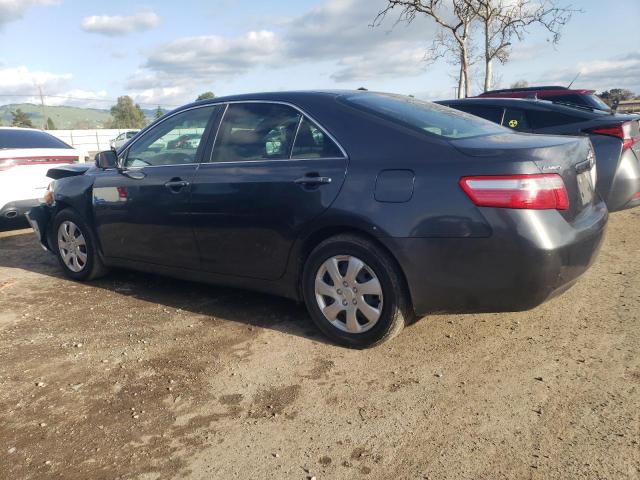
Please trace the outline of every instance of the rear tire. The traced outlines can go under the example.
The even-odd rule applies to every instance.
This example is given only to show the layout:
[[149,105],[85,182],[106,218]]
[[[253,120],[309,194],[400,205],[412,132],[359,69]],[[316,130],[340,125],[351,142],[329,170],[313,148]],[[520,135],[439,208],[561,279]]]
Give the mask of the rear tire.
[[66,275],[72,279],[82,281],[96,279],[106,274],[108,270],[104,265],[98,253],[94,234],[81,216],[71,209],[64,209],[55,216],[51,236],[54,251]]
[[380,247],[366,238],[350,234],[343,234],[329,238],[318,245],[307,258],[302,275],[302,287],[304,300],[313,321],[323,333],[338,344],[353,348],[368,348],[384,342],[399,334],[413,316],[408,294],[402,274],[393,259]]

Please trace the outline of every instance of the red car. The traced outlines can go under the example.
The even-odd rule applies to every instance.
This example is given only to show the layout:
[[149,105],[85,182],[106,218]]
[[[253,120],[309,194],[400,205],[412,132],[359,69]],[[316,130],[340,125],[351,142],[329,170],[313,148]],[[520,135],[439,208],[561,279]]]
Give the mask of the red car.
[[562,104],[573,105],[610,112],[611,108],[595,94],[595,90],[579,89],[572,89],[560,86],[542,86],[538,87],[533,87],[493,90],[482,93],[477,97],[508,98],[536,98]]

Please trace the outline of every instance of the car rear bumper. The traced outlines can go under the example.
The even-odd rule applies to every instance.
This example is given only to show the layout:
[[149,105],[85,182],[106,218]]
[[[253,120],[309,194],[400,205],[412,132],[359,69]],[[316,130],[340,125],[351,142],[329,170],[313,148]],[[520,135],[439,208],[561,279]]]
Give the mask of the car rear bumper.
[[39,205],[40,201],[37,199],[30,199],[26,200],[14,201],[4,204],[0,209],[0,219],[15,219],[21,217],[27,213],[31,208]]
[[380,238],[397,258],[405,274],[416,314],[440,312],[492,312],[529,310],[571,287],[595,260],[603,239],[608,215],[604,202],[598,202],[570,225],[555,211],[483,209],[483,213],[493,226],[493,234],[486,238]]
[[613,179],[607,200],[607,205],[610,211],[612,212],[634,207],[640,205],[640,197],[636,196],[640,193],[640,162],[632,150],[627,150],[622,156],[619,164]]

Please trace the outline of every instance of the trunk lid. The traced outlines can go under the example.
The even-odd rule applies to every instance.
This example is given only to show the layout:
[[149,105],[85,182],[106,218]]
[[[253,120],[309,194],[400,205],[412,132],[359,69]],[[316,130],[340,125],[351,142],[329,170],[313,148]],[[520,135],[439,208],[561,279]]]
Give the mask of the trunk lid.
[[[586,137],[523,134],[508,132],[508,133],[457,140],[451,142],[454,147],[466,155],[474,157],[509,158],[516,160],[530,159],[537,167],[542,174],[557,174],[562,177],[569,199],[569,209],[559,211],[568,221],[575,218],[584,210],[599,200],[595,190],[597,172],[595,155],[590,140]],[[508,174],[513,172],[504,172]]]

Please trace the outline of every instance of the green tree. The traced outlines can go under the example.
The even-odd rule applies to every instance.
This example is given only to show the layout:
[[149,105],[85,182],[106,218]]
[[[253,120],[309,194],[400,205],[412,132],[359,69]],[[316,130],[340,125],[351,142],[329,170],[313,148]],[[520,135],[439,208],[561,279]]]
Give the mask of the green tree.
[[155,111],[154,118],[157,119],[163,116],[165,112],[164,111],[159,105]]
[[605,101],[610,107],[614,102],[619,101],[629,100],[635,98],[635,94],[631,91],[627,89],[614,88],[610,90],[601,92],[599,95],[601,99]]
[[134,104],[133,100],[128,96],[119,96],[116,105],[111,107],[111,114],[113,118],[111,125],[112,128],[143,128],[146,123],[145,115],[138,104]]
[[33,128],[34,126],[29,117],[27,113],[24,112],[19,108],[11,112],[12,117],[12,126],[17,127],[26,127]]
[[211,99],[215,98],[215,97],[214,93],[210,91],[206,91],[198,96],[196,100],[197,101]]
[[49,117],[47,117],[46,128],[46,130],[55,130],[56,128],[56,126],[52,119]]

